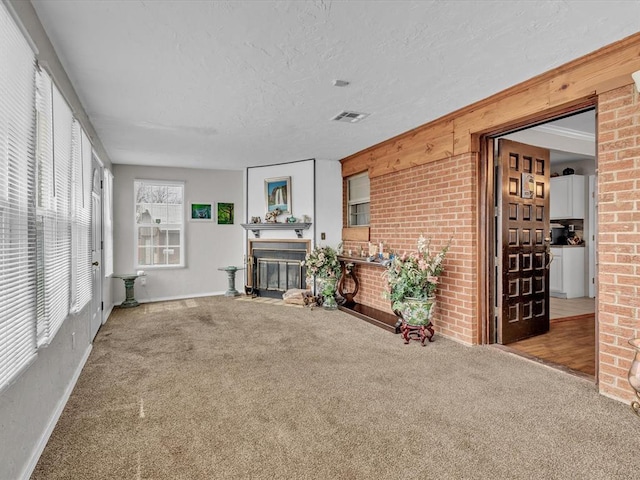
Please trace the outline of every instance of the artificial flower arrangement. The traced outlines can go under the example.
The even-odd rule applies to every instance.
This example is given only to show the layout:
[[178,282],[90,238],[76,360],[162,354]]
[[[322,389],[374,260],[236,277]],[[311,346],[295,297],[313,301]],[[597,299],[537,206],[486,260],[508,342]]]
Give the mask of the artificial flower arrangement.
[[451,243],[451,238],[442,249],[436,252],[431,249],[431,241],[420,235],[417,244],[417,251],[394,257],[387,269],[383,274],[387,280],[388,290],[385,294],[386,298],[391,300],[393,311],[402,311],[405,298],[411,298],[426,299],[434,295],[439,283],[439,278],[444,270],[443,262]]
[[307,277],[326,278],[339,278],[341,273],[341,269],[337,251],[331,247],[327,246],[316,246],[311,252],[307,254],[302,264],[307,270]]

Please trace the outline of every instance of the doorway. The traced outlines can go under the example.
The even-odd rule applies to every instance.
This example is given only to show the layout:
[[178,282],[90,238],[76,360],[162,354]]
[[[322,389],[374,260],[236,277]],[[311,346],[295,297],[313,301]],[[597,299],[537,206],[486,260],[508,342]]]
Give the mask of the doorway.
[[[595,202],[596,169],[595,110],[591,108],[561,118],[489,139],[488,151],[493,143],[496,149],[488,159],[494,164],[494,202],[495,214],[493,246],[493,295],[494,316],[487,329],[489,342],[504,345],[513,352],[592,379],[596,377],[596,337],[597,327],[595,311],[596,280],[595,253],[597,206]],[[550,151],[548,174],[551,182],[547,191],[550,203],[544,221],[544,239],[549,239],[547,247],[538,249],[546,259],[547,271],[540,270],[540,260],[532,268],[539,271],[531,277],[539,289],[551,278],[551,285],[546,284],[544,297],[525,296],[529,291],[528,282],[522,279],[521,270],[529,265],[527,257],[530,253],[523,250],[521,230],[530,228],[520,222],[524,220],[514,204],[527,204],[520,191],[517,202],[504,201],[503,193],[516,189],[515,180],[524,181],[524,171],[505,180],[504,156],[497,145],[503,141],[521,142],[532,147],[545,148]],[[539,322],[540,333],[533,330],[517,339],[503,334],[504,327],[509,328],[517,320],[542,312],[543,304],[549,316],[548,330],[544,333],[544,321]],[[567,213],[565,219],[557,210],[558,200],[567,194],[558,185],[572,182],[583,185],[582,211]],[[556,223],[566,229],[564,246],[551,237],[551,225]],[[577,257],[581,266],[574,273],[571,269]],[[554,182],[556,186],[556,212],[553,207]],[[562,275],[566,285],[558,284],[558,275]],[[577,245],[566,245],[566,237],[570,238]],[[537,177],[533,179],[534,185],[543,181]],[[512,253],[505,254],[510,247]],[[578,287],[576,292],[568,290]],[[530,305],[537,305],[533,311]]]

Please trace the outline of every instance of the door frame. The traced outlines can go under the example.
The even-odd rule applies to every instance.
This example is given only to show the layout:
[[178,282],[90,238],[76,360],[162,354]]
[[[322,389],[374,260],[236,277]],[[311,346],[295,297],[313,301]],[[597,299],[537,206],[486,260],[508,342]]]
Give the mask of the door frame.
[[[472,134],[472,144],[477,146],[478,156],[477,176],[478,180],[478,202],[477,229],[478,235],[477,262],[479,275],[477,305],[478,317],[477,340],[480,345],[496,344],[495,318],[502,313],[497,311],[495,305],[498,276],[495,258],[496,254],[494,227],[496,216],[495,170],[498,160],[494,154],[494,141],[497,137],[536,126],[554,120],[575,114],[585,110],[595,109],[596,121],[596,170],[597,168],[597,131],[598,97],[594,95],[560,107],[540,112],[502,125],[491,130]],[[596,310],[595,314],[596,336],[598,329],[598,315]],[[598,384],[598,364],[596,360],[595,380]],[[598,348],[596,341],[596,353]]]
[[[102,247],[104,238],[103,223],[104,199],[103,190],[104,164],[93,149],[92,152],[92,160],[91,164],[92,176],[92,184],[91,193],[93,202],[94,187],[93,180],[93,174],[95,170],[98,173],[99,187],[98,195],[100,199],[100,227],[99,232],[100,236],[99,243],[101,247],[99,256],[100,270],[97,281],[99,285],[97,290],[101,298],[93,299],[94,286],[92,284],[92,293],[91,312],[89,318],[90,326],[89,324],[90,336],[94,336],[92,332],[91,333],[93,316],[96,309],[95,306],[100,305],[100,325],[103,325],[105,320],[104,315],[104,280],[103,275],[104,255],[104,251]],[[92,215],[91,224],[91,231],[95,233],[95,220]],[[94,337],[90,340],[93,344]],[[92,282],[93,280],[93,271],[92,273]],[[93,212],[93,204],[92,206],[92,214]],[[93,254],[92,259],[93,262]]]

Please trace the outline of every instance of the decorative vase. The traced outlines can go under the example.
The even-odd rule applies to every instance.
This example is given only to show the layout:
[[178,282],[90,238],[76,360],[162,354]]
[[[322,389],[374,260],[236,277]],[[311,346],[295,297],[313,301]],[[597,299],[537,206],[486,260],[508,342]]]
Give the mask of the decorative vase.
[[406,323],[413,326],[430,325],[436,302],[435,296],[431,296],[426,298],[421,298],[405,297],[402,303],[402,307],[399,312]]
[[636,338],[629,340],[629,344],[635,349],[635,355],[628,373],[628,379],[629,383],[634,390],[638,399],[631,402],[631,406],[636,415],[640,416],[640,395],[640,338]]
[[335,297],[337,278],[335,277],[319,277],[315,280],[317,280],[320,291],[323,298],[323,308],[327,310],[335,310],[338,306]]

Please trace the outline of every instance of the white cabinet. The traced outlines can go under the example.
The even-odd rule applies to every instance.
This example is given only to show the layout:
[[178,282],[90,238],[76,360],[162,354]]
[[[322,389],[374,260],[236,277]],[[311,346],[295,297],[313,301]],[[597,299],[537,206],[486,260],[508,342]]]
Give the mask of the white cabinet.
[[576,246],[567,246],[565,247],[551,247],[551,252],[553,255],[553,260],[550,265],[549,278],[549,285],[550,295],[554,297],[565,298],[575,298],[584,296],[584,259],[585,251],[584,247]]
[[552,177],[550,180],[550,220],[563,219],[583,219],[585,215],[585,177],[581,175],[568,175],[564,176]]

